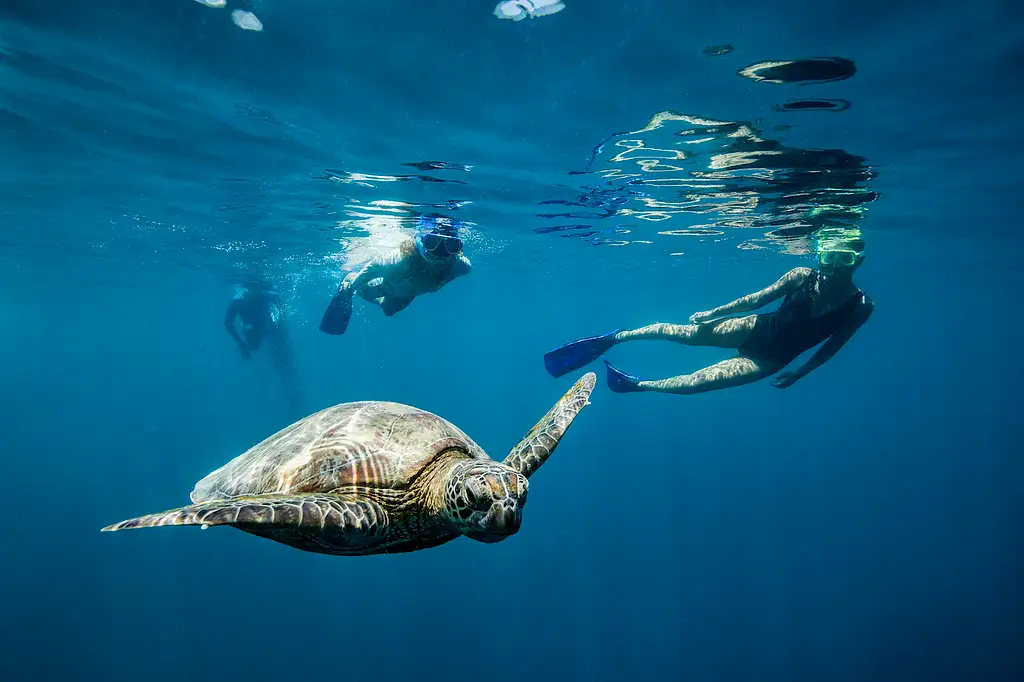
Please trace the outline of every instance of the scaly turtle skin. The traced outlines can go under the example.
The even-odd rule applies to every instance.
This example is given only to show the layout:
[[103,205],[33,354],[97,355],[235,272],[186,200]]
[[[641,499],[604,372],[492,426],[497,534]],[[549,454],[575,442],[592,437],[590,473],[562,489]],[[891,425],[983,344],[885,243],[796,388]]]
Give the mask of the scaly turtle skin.
[[317,412],[279,431],[199,481],[190,495],[193,505],[128,520],[101,529],[105,531],[172,525],[226,525],[306,551],[340,555],[359,555],[406,552],[438,546],[462,535],[484,542],[498,542],[518,532],[528,490],[528,479],[547,460],[578,413],[586,404],[597,380],[593,372],[582,377],[498,464],[471,439],[446,419],[404,404],[373,401],[342,404]]

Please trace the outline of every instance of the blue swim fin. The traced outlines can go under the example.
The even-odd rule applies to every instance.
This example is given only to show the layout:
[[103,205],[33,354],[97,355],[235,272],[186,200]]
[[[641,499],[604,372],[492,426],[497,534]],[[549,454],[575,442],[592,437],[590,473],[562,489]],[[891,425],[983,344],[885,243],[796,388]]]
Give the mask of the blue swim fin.
[[614,336],[620,330],[615,330],[600,336],[589,337],[567,344],[546,353],[544,357],[544,363],[547,370],[553,377],[557,378],[587,365],[597,359],[615,344]]
[[605,360],[607,372],[607,381],[609,388],[612,392],[621,393],[637,392],[645,390],[638,385],[641,379],[618,370]]
[[350,288],[343,291],[339,290],[332,299],[323,316],[319,327],[320,331],[330,335],[343,335],[347,329],[353,311],[353,292]]

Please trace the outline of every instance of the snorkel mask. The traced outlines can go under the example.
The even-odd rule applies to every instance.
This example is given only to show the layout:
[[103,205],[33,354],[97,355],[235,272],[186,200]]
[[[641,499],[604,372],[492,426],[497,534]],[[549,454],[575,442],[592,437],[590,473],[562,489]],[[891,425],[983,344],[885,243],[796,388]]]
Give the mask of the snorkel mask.
[[424,259],[433,262],[445,261],[455,257],[461,252],[463,245],[462,241],[456,237],[448,236],[430,232],[418,235],[416,239],[417,249]]
[[824,268],[831,270],[838,268],[852,268],[859,264],[862,258],[864,244],[859,228],[834,226],[820,230],[817,236],[817,256],[820,263]]
[[839,248],[822,248],[818,250],[818,259],[822,265],[833,266],[851,267],[856,263],[860,255],[860,253],[851,249],[840,249]]

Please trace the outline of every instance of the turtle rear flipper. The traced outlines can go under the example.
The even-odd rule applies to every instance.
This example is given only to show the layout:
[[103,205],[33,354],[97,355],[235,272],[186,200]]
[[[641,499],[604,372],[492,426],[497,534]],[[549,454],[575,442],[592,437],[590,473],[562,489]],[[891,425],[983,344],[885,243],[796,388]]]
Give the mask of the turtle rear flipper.
[[591,372],[582,376],[545,415],[533,427],[509,453],[503,463],[528,478],[541,466],[554,451],[565,432],[582,409],[589,404],[589,397],[596,384],[596,374]]
[[319,531],[329,528],[334,532],[350,533],[367,537],[383,533],[389,521],[387,513],[375,502],[334,494],[311,494],[307,495],[273,495],[249,496],[204,502],[160,513],[138,517],[105,527],[101,531],[108,531],[165,526],[199,525],[203,527],[217,525],[230,525],[244,530],[257,529],[263,530],[284,529]]

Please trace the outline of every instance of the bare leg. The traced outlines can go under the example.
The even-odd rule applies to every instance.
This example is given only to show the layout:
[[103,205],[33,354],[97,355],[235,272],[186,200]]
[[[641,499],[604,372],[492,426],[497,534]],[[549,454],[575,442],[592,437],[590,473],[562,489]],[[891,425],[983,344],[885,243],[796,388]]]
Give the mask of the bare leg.
[[737,356],[689,374],[658,380],[636,382],[640,390],[687,395],[696,394],[738,386],[760,380],[777,372],[781,367],[765,361],[757,361],[744,356]]
[[667,340],[692,346],[707,346],[732,349],[738,349],[748,340],[758,315],[749,315],[741,318],[731,318],[699,325],[682,325],[667,323],[657,323],[633,330],[620,331],[614,335],[616,343],[632,340],[645,339]]

